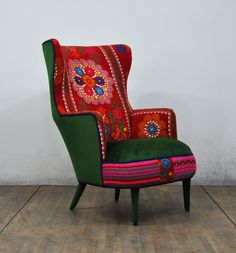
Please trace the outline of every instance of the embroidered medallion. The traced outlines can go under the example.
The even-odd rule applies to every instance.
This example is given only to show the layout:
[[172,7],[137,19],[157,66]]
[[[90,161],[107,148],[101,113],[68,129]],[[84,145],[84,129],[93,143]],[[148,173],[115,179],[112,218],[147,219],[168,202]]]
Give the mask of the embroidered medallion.
[[114,80],[110,77],[109,78],[107,71],[103,70],[101,66],[97,64],[92,60],[83,60],[85,59],[78,60],[69,60],[69,75],[70,81],[73,87],[77,92],[80,97],[83,98],[86,103],[95,105],[100,104],[107,104],[111,103],[112,93],[113,89],[112,85]]
[[153,138],[159,137],[165,135],[166,130],[166,126],[165,122],[160,119],[159,115],[155,114],[150,114],[144,116],[142,121],[138,124],[139,133],[138,133],[140,137]]

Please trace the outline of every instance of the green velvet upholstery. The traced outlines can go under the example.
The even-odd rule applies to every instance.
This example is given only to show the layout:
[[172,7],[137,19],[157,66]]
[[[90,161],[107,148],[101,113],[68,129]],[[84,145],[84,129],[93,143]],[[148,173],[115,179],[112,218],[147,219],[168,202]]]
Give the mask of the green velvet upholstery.
[[121,163],[137,161],[148,160],[162,158],[166,158],[174,156],[180,156],[191,155],[192,153],[190,149],[187,145],[180,141],[175,139],[167,138],[144,138],[142,139],[132,139],[127,141],[113,142],[109,143],[107,148],[107,152],[105,162],[110,163]]
[[[96,185],[102,185],[101,163],[101,159],[100,146],[97,125],[96,118],[92,115],[78,115],[74,116],[63,116],[57,121],[57,125],[61,133],[71,158],[75,171],[78,181],[83,182],[90,183]],[[91,139],[93,141],[87,141]]]

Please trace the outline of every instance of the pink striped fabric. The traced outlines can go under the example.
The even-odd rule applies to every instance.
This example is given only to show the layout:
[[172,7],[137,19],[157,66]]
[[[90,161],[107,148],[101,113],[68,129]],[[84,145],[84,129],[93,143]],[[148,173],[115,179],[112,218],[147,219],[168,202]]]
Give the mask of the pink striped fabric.
[[[137,162],[121,163],[104,163],[102,166],[103,182],[105,186],[118,187],[131,187],[144,186],[176,181],[192,177],[196,171],[196,163],[195,159],[193,155],[184,156],[174,157],[144,161]],[[170,165],[166,167],[165,163],[161,162],[164,160],[168,160]]]

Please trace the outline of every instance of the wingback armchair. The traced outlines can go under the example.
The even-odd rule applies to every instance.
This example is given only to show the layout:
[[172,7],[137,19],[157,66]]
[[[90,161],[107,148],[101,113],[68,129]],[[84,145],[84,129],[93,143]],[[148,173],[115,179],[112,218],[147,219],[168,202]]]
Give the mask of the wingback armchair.
[[193,154],[188,146],[177,139],[175,114],[173,110],[165,108],[151,109],[133,109],[128,101],[127,90],[127,80],[131,65],[132,56],[130,47],[125,45],[91,46],[87,47],[79,46],[61,46],[55,38],[42,43],[49,79],[52,116],[63,138],[71,159],[78,182],[78,186],[69,209],[75,208],[86,186],[91,185],[115,189],[115,200],[118,201],[120,189],[127,188],[131,190],[131,195],[134,225],[138,225],[139,188],[164,184],[182,180],[183,189],[184,205],[186,211],[190,210],[190,181],[196,171],[196,162]]

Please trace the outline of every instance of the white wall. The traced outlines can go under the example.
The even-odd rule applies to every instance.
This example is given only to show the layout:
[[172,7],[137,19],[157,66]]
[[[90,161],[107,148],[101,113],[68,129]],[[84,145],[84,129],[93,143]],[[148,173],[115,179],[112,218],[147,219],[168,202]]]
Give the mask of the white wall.
[[8,1],[0,2],[0,67],[1,71],[0,78],[1,91],[0,96],[0,184],[33,183],[47,184],[76,183],[74,173],[62,140],[51,118],[50,111],[47,76],[41,46],[43,41],[52,37],[58,38],[61,43],[66,45],[90,45],[116,43],[128,43],[133,49],[133,65],[129,80],[129,98],[135,108],[154,107],[170,107],[175,109],[177,115],[179,139],[188,143],[196,155],[198,163],[198,170],[193,183],[236,184],[236,134],[235,130],[236,118],[235,110],[236,106],[236,0],[204,0],[192,1],[188,0],[136,1],[121,0],[117,1],[108,0],[104,1],[51,1],[47,0],[35,1]]

